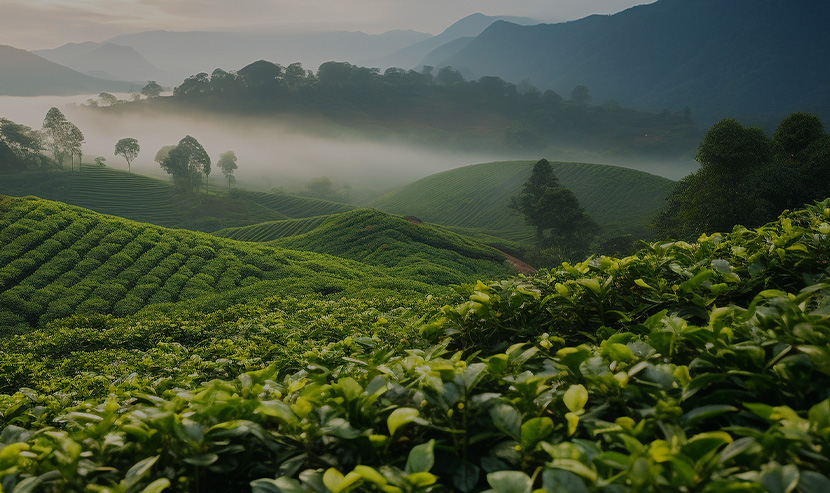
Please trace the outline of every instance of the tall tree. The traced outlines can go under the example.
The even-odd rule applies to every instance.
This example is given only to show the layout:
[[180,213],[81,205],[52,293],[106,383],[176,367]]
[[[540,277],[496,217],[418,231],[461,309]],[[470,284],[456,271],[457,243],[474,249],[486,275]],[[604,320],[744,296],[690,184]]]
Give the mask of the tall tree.
[[825,131],[823,123],[819,117],[812,114],[801,112],[797,112],[789,115],[779,124],[773,136],[775,144],[776,151],[787,158],[794,160],[799,153],[804,150],[812,143],[824,135]]
[[194,187],[200,184],[201,177],[205,170],[210,170],[210,159],[206,151],[196,139],[189,135],[181,139],[177,146],[170,148],[163,148],[156,154],[156,160],[165,171],[173,176],[174,182],[181,188],[192,191]]
[[24,166],[34,160],[44,148],[42,140],[39,134],[28,126],[16,123],[5,118],[0,118],[0,142],[4,145],[16,156],[16,160]]
[[130,172],[131,162],[136,158],[140,151],[140,147],[138,141],[134,138],[121,138],[116,144],[114,154],[124,157],[128,165],[128,172]]
[[45,139],[46,146],[52,154],[55,161],[59,166],[62,166],[67,151],[68,135],[67,120],[64,114],[57,107],[51,107],[48,111],[45,117],[42,128]]
[[234,179],[233,174],[236,169],[238,169],[237,158],[233,151],[227,151],[227,152],[220,154],[219,160],[216,165],[221,169],[223,174],[228,180],[228,186],[230,191],[231,184]]
[[597,223],[580,207],[578,200],[571,190],[561,185],[553,172],[552,166],[546,159],[542,159],[534,165],[531,175],[524,185],[519,195],[512,200],[511,207],[523,214],[527,223],[536,228],[537,247],[542,254],[555,262],[566,260],[585,254],[598,229]]
[[163,87],[159,85],[156,81],[149,81],[141,90],[141,94],[148,98],[158,97],[163,90]]
[[84,142],[84,135],[78,127],[70,122],[65,122],[66,127],[67,151],[70,155],[71,169],[74,169],[74,160],[76,155],[78,157],[79,167],[79,171],[81,170],[82,162],[82,145]]

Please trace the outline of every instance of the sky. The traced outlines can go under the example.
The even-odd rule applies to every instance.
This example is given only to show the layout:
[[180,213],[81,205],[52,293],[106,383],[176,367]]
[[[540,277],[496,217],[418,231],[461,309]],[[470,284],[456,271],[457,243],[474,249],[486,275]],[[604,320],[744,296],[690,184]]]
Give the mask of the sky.
[[102,41],[119,34],[156,30],[187,31],[199,30],[220,31],[261,30],[322,31],[336,30],[359,31],[374,34],[396,29],[406,29],[437,34],[454,22],[472,13],[529,17],[545,22],[559,22],[581,18],[591,14],[612,14],[638,4],[649,3],[654,0],[0,0],[0,43],[28,50],[55,48],[69,42]]

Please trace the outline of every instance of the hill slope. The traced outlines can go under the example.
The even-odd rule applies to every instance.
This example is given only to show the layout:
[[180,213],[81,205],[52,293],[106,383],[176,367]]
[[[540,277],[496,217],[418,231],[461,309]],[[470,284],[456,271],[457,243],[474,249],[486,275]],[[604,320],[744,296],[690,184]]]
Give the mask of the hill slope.
[[286,219],[343,212],[353,207],[347,205],[311,198],[255,192],[240,192],[232,197],[221,195],[193,195],[177,193],[172,185],[162,180],[110,168],[86,167],[79,172],[20,173],[3,175],[0,179],[0,194],[16,196],[34,195],[45,199],[54,200],[137,221],[150,223],[166,227],[184,228],[202,231],[212,231],[223,228]]
[[133,84],[96,78],[75,71],[71,69],[45,59],[30,52],[4,45],[0,45],[0,95],[18,96],[69,95],[97,93],[102,91],[125,92],[138,89]]
[[87,42],[83,43],[70,43],[54,49],[34,51],[34,53],[46,59],[89,75],[125,81],[141,81],[156,80],[163,84],[174,84],[180,82],[154,66],[132,47],[122,46],[111,43],[102,43]]
[[503,265],[505,258],[502,253],[441,228],[425,224],[416,224],[399,217],[375,210],[362,209],[326,217],[316,228],[307,232],[282,238],[271,242],[271,245],[294,249],[328,254],[355,260],[371,265],[387,267],[398,276],[434,284],[450,284],[461,273],[468,276],[477,273],[486,277],[503,277],[508,271]]
[[[0,327],[9,330],[41,325],[50,320],[74,314],[97,313],[132,314],[148,306],[163,303],[186,303],[189,308],[206,307],[212,309],[276,294],[337,293],[354,296],[359,293],[410,292],[426,293],[437,290],[436,283],[456,282],[499,272],[506,274],[497,255],[485,248],[472,245],[453,237],[446,239],[429,232],[421,237],[431,240],[434,248],[428,251],[400,244],[403,219],[372,236],[371,245],[385,240],[398,248],[396,256],[375,266],[347,259],[348,253],[339,257],[317,253],[295,251],[275,246],[241,242],[185,230],[173,230],[99,214],[80,208],[32,197],[18,198],[0,197]],[[354,239],[359,225],[353,221],[304,238],[308,244],[324,250],[319,244],[350,245],[356,252],[369,247]],[[434,258],[442,267],[430,270]],[[455,263],[442,262],[447,256]]]
[[[422,40],[379,59],[366,61],[368,66],[379,66],[382,70],[388,67],[397,67],[406,69],[415,68],[424,58],[429,53],[449,43],[453,43],[460,38],[473,37],[478,35],[494,22],[501,20],[523,25],[538,24],[538,21],[528,18],[501,16],[489,16],[479,13],[475,13],[461,19],[454,23],[438,35]],[[365,61],[358,60],[362,65]],[[449,54],[455,53],[456,49]]]
[[757,118],[776,122],[792,111],[813,111],[830,120],[830,65],[826,48],[830,43],[830,32],[826,28],[826,19],[830,18],[830,4],[817,0],[786,1],[782,0],[661,0],[654,3],[635,7],[611,16],[592,16],[573,22],[526,27],[504,22],[496,22],[462,50],[436,66],[466,67],[478,76],[495,75],[516,83],[525,78],[542,89],[552,89],[567,96],[576,85],[587,85],[595,101],[615,100],[620,104],[653,111],[677,111],[689,105],[697,122],[705,125],[724,117]]
[[[508,206],[512,197],[518,194],[522,186],[530,175],[533,164],[532,160],[488,163],[458,168],[429,176],[378,198],[371,203],[372,207],[398,214],[413,215],[424,221],[443,225],[477,229],[512,240],[530,240],[534,231],[525,224],[521,217],[511,211]],[[603,236],[607,237],[629,233],[638,233],[662,207],[674,183],[670,180],[638,171],[608,165],[551,162],[554,172],[562,184],[573,191],[582,206],[603,228]]]

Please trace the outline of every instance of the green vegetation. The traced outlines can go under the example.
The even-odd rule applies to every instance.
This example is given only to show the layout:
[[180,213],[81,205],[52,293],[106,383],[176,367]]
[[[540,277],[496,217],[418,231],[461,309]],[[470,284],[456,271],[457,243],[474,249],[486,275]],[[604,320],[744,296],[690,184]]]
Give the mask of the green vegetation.
[[724,119],[711,127],[700,144],[697,156],[702,168],[679,182],[669,198],[666,208],[655,220],[655,228],[661,236],[690,239],[704,231],[718,231],[731,229],[736,224],[757,226],[770,220],[781,210],[797,208],[803,204],[830,197],[830,134],[825,133],[823,124],[817,116],[805,113],[793,113],[782,121],[771,139],[759,128],[744,126],[734,119]]
[[484,276],[488,278],[503,277],[508,272],[503,265],[505,254],[438,227],[425,224],[416,224],[396,216],[373,210],[361,209],[327,217],[319,226],[307,232],[273,241],[271,245],[300,250],[330,254],[359,261],[371,265],[386,267],[397,276],[431,284],[444,285],[456,282],[460,273],[464,276]]
[[301,197],[292,195],[257,192],[238,191],[236,196],[273,210],[289,218],[297,219],[345,212],[356,208],[351,205],[308,197]]
[[445,306],[399,294],[337,299],[274,297],[205,314],[184,310],[148,317],[77,316],[55,321],[44,329],[0,340],[0,362],[4,369],[0,471],[4,490],[175,491],[338,492],[361,491],[405,492],[658,491],[827,491],[830,450],[830,289],[828,285],[830,201],[786,215],[764,227],[703,236],[696,242],[654,243],[627,258],[597,257],[527,277],[458,286],[459,298]]
[[[585,213],[571,190],[561,185],[553,173],[552,166],[545,158],[535,163],[530,176],[519,194],[512,199],[510,207],[523,215],[526,223],[536,228],[536,256],[547,265],[553,265],[583,257],[588,253],[589,247],[598,230],[598,226],[594,220]],[[534,260],[537,265],[542,265]]]
[[[516,85],[494,76],[466,82],[458,71],[445,66],[434,77],[429,67],[421,72],[391,68],[381,74],[378,70],[339,62],[324,62],[315,74],[296,63],[285,67],[260,59],[234,73],[217,68],[212,74],[200,73],[189,77],[174,89],[174,96],[140,104],[180,112],[188,108],[227,114],[263,117],[292,118],[292,125],[310,120],[309,130],[318,131],[321,123],[378,137],[401,137],[428,145],[480,150],[540,153],[548,148],[587,149],[617,157],[646,156],[675,157],[689,155],[700,136],[692,121],[680,114],[643,112],[615,105],[590,106],[584,99],[566,100],[552,90],[541,91],[528,83]],[[121,113],[130,111],[136,106],[128,104],[102,109]]]
[[421,293],[438,291],[433,286],[507,273],[500,253],[426,226],[414,232],[409,222],[366,210],[327,221],[314,232],[290,239],[285,246],[337,255],[341,258],[257,244],[240,242],[184,230],[170,230],[97,214],[86,210],[34,198],[17,199],[5,197],[0,206],[2,221],[0,231],[0,324],[8,330],[40,326],[52,319],[87,313],[130,315],[150,305],[183,303],[191,307],[217,308],[275,293],[292,294],[313,293],[351,295],[362,292],[410,291]]
[[212,233],[214,235],[242,241],[263,242],[271,241],[290,236],[306,233],[315,229],[330,216],[322,215],[308,218],[273,221],[246,226],[223,229]]
[[41,154],[44,149],[42,139],[38,133],[29,127],[4,118],[0,118],[0,171],[18,171],[33,166],[43,166],[46,162]]
[[[524,225],[521,217],[509,208],[512,197],[518,195],[523,185],[529,178],[534,163],[530,160],[481,164],[459,168],[429,176],[385,195],[371,202],[372,207],[398,214],[415,216],[427,222],[470,229],[509,240],[530,243],[534,237],[534,228]],[[643,229],[664,205],[674,183],[670,180],[634,170],[606,165],[552,162],[552,170],[562,185],[571,190],[585,210],[602,228],[601,235],[605,238],[628,234],[644,237]]]
[[172,185],[160,180],[109,168],[85,167],[80,172],[72,173],[60,171],[28,171],[2,174],[0,181],[0,194],[15,196],[32,195],[51,200],[59,201],[140,222],[147,222],[161,226],[206,231],[290,218],[342,212],[352,209],[352,206],[302,197],[255,192],[234,191],[231,195],[195,195],[178,193]]

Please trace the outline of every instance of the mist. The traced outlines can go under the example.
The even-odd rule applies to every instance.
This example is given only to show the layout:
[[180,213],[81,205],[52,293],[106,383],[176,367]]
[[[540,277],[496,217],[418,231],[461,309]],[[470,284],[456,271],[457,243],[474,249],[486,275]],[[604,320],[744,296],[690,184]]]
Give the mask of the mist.
[[[91,109],[78,104],[98,95],[69,97],[36,97],[32,98],[0,97],[0,115],[39,130],[48,109],[56,105],[84,134],[84,163],[92,163],[97,156],[106,157],[106,166],[126,170],[127,166],[123,158],[114,155],[115,142],[124,137],[137,138],[142,150],[130,167],[133,172],[160,177],[167,176],[154,159],[156,152],[165,145],[174,145],[187,135],[191,135],[201,143],[215,163],[221,153],[231,150],[237,155],[239,168],[233,173],[239,186],[266,190],[276,187],[296,188],[313,178],[327,176],[337,185],[348,185],[353,189],[371,189],[380,191],[398,186],[443,170],[503,158],[487,153],[459,153],[411,147],[406,145],[350,138],[330,138],[305,134],[292,130],[291,123],[260,119],[223,117],[213,113],[201,116],[142,111],[122,113]],[[215,164],[209,180],[213,186],[227,183]],[[123,100],[127,95],[116,95]]]
[[[92,163],[97,156],[104,156],[108,167],[127,170],[126,162],[114,153],[115,144],[120,138],[131,137],[139,141],[141,152],[130,167],[133,172],[167,179],[167,175],[153,159],[162,146],[177,144],[185,135],[191,135],[203,145],[214,163],[210,178],[211,186],[222,186],[228,183],[215,164],[221,153],[232,150],[238,158],[238,169],[233,173],[239,187],[263,190],[279,189],[298,190],[311,179],[326,176],[338,187],[349,186],[354,201],[369,200],[374,196],[432,174],[457,167],[499,160],[536,159],[544,156],[518,155],[500,155],[483,152],[457,152],[354,137],[353,133],[340,137],[308,135],[292,128],[292,122],[224,116],[212,113],[186,115],[143,108],[122,112],[88,108],[80,104],[98,95],[65,97],[0,97],[0,116],[39,130],[49,107],[58,107],[84,134],[84,163]],[[694,170],[695,162],[646,162],[634,160],[625,163],[579,151],[548,152],[544,157],[553,160],[591,162],[625,166],[677,180]],[[116,95],[121,99],[129,99],[129,95]]]

